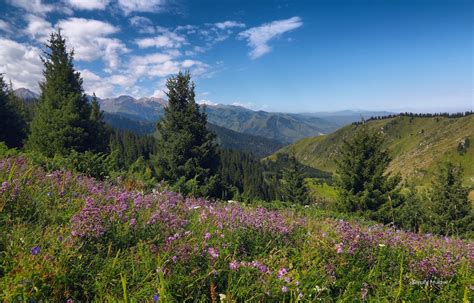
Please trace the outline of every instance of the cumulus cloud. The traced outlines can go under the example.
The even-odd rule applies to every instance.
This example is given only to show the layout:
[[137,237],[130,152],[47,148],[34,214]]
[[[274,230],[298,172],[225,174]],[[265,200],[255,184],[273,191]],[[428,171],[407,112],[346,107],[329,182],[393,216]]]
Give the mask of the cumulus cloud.
[[104,10],[110,2],[110,0],[66,0],[66,3],[70,6],[75,9],[84,10]]
[[6,78],[11,80],[15,88],[24,87],[36,92],[39,90],[38,83],[42,78],[42,69],[43,65],[40,59],[41,50],[31,45],[19,43],[15,41],[3,38],[0,38],[0,63],[0,73],[4,73]]
[[91,19],[73,18],[59,21],[58,25],[61,30],[75,52],[75,58],[79,60],[90,61],[101,58],[105,61],[108,71],[114,70],[120,66],[120,55],[130,51],[123,42],[118,39],[108,37],[111,35],[118,32],[119,28],[109,23]]
[[302,26],[303,23],[300,17],[293,17],[288,19],[273,21],[273,22],[264,24],[260,26],[251,28],[240,33],[239,36],[242,39],[246,39],[248,44],[252,49],[249,54],[252,59],[256,59],[271,51],[271,48],[268,44],[269,41],[275,38],[280,36],[285,33],[293,30]]
[[118,0],[118,5],[121,10],[127,15],[133,12],[155,12],[155,13],[160,11],[164,9],[165,1],[163,0]]
[[178,48],[187,43],[186,38],[183,37],[173,32],[167,32],[162,34],[158,36],[150,38],[144,38],[135,40],[135,43],[141,48],[147,48],[151,47],[162,48]]
[[48,4],[44,3],[40,0],[8,0],[8,2],[12,5],[16,7],[21,8],[30,13],[43,15],[53,11],[55,10],[55,8],[52,4]]
[[244,28],[246,25],[244,23],[240,23],[235,21],[226,21],[222,22],[219,22],[214,24],[218,29],[222,29],[222,30],[230,28]]
[[50,34],[53,30],[53,27],[50,22],[47,21],[41,17],[32,14],[28,14],[25,18],[27,23],[27,27],[22,31],[25,33],[31,38],[36,40],[41,43],[45,43],[47,41]]

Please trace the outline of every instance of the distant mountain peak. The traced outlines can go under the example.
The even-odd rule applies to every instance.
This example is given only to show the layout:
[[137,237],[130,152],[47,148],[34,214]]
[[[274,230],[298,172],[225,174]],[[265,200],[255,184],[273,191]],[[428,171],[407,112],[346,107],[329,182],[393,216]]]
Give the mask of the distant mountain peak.
[[36,100],[39,98],[39,94],[36,93],[26,88],[19,88],[14,90],[14,95],[23,100],[29,101]]

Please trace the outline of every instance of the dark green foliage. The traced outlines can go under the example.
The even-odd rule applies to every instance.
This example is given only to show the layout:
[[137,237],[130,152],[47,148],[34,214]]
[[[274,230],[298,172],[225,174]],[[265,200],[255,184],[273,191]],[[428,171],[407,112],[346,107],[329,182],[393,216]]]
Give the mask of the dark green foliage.
[[44,80],[40,85],[41,93],[37,111],[31,125],[31,134],[28,140],[28,147],[47,156],[58,154],[66,155],[73,150],[80,152],[93,149],[95,144],[94,125],[91,121],[91,107],[83,91],[81,78],[79,73],[75,71],[73,63],[73,52],[67,52],[65,40],[59,32],[52,33],[47,48],[46,57],[42,58],[45,68],[43,72]]
[[91,116],[90,116],[92,131],[90,132],[91,138],[91,150],[98,152],[103,152],[107,151],[109,134],[110,130],[107,127],[104,121],[104,116],[103,111],[101,111],[99,103],[94,92],[91,102]]
[[205,113],[200,112],[199,106],[195,101],[194,83],[191,82],[190,73],[181,73],[168,79],[166,84],[167,88],[168,104],[166,108],[164,117],[157,125],[159,140],[159,148],[156,158],[156,170],[158,178],[166,181],[173,185],[175,189],[185,194],[191,194],[201,196],[219,196],[217,171],[219,163],[214,134],[207,130],[207,118]]
[[305,179],[306,175],[298,163],[294,156],[289,156],[289,163],[288,167],[284,169],[283,174],[283,179],[281,185],[281,193],[284,201],[288,201],[293,203],[302,204],[308,204],[309,200],[309,196],[307,187],[305,183]]
[[339,153],[338,161],[336,161],[338,178],[337,183],[339,191],[339,197],[338,206],[341,211],[350,212],[356,212],[365,214],[372,218],[387,222],[393,221],[394,217],[394,208],[398,207],[400,202],[398,186],[400,181],[400,176],[389,177],[386,173],[387,168],[391,160],[389,153],[384,147],[384,140],[383,135],[375,131],[370,130],[366,124],[361,124],[352,137],[344,141],[343,145]]
[[420,232],[425,229],[424,225],[428,219],[427,216],[427,206],[420,194],[412,184],[408,189],[408,191],[404,198],[404,202],[402,206],[398,210],[395,220],[396,224],[404,228],[403,229],[415,232]]
[[272,139],[239,132],[237,132],[227,128],[208,123],[208,129],[216,134],[218,143],[221,148],[232,150],[236,150],[251,154],[257,158],[262,158],[272,154],[285,145],[276,140]]
[[461,166],[457,166],[448,161],[444,166],[440,168],[438,173],[432,183],[431,204],[432,215],[430,218],[430,226],[432,231],[441,234],[448,235],[468,233],[474,233],[474,217],[471,203],[468,198],[468,190],[462,186],[463,170]]
[[2,74],[0,74],[0,141],[5,142],[8,147],[21,147],[26,136],[26,130],[27,126],[25,121],[25,117],[22,112],[19,103],[10,87],[7,86]]
[[131,132],[114,130],[111,135],[110,140],[110,149],[116,164],[117,170],[126,170],[136,161],[141,158],[145,161],[149,161],[151,155],[156,153],[158,149],[158,144],[156,139],[151,136],[140,136]]
[[220,150],[219,153],[220,163],[219,172],[223,185],[222,199],[233,199],[247,201],[251,201],[256,199],[263,200],[270,200],[269,192],[270,190],[269,185],[266,184],[264,177],[264,166],[256,159],[252,155],[238,151],[226,150]]
[[470,142],[469,138],[465,138],[465,139],[458,143],[457,150],[460,155],[464,155],[466,153],[470,146]]

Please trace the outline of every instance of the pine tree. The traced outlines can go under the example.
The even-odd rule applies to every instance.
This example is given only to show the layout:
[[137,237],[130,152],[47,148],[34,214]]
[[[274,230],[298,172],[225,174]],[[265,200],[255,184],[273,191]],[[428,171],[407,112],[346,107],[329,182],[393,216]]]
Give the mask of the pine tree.
[[214,134],[207,130],[207,115],[201,112],[199,106],[195,101],[195,86],[189,73],[181,73],[168,79],[166,84],[168,91],[168,105],[165,109],[164,117],[157,125],[159,139],[159,149],[156,158],[156,171],[159,178],[167,181],[184,194],[188,194],[219,197],[218,180],[216,173],[219,163]]
[[461,234],[468,232],[474,232],[474,219],[471,202],[468,197],[468,190],[462,186],[463,174],[463,167],[457,166],[450,162],[448,162],[440,168],[432,183],[431,201],[432,205],[431,209],[433,214],[430,221],[433,232],[439,233],[444,235]]
[[400,177],[396,176],[390,177],[386,172],[391,160],[388,150],[384,148],[384,139],[381,133],[369,129],[365,122],[360,125],[354,127],[358,128],[352,138],[345,140],[339,154],[339,157],[336,162],[338,179],[337,184],[339,192],[339,198],[338,205],[340,210],[347,212],[355,212],[364,213],[371,217],[386,222],[394,221],[394,209],[401,204],[398,186],[400,182]]
[[302,204],[308,204],[309,200],[308,190],[305,183],[305,174],[294,156],[290,156],[288,160],[288,167],[284,169],[281,190],[283,198],[286,201]]
[[21,147],[26,135],[26,124],[25,120],[14,103],[14,99],[15,97],[11,87],[9,88],[3,78],[3,74],[0,74],[0,141],[3,141],[8,147],[15,148]]
[[29,148],[40,152],[48,156],[56,154],[67,154],[73,150],[80,152],[93,149],[94,142],[90,133],[93,129],[90,118],[91,114],[91,107],[83,91],[80,73],[75,71],[73,63],[73,51],[67,52],[65,40],[59,31],[51,34],[47,47],[49,50],[45,52],[45,58],[41,58],[45,67],[43,72],[44,80],[40,85],[41,92],[37,112],[31,124],[31,133],[27,143]]
[[93,94],[91,104],[91,114],[90,118],[91,122],[91,126],[92,128],[89,133],[91,134],[92,149],[97,152],[104,152],[107,150],[109,138],[109,131],[104,121],[103,112],[100,107],[98,100],[94,92]]

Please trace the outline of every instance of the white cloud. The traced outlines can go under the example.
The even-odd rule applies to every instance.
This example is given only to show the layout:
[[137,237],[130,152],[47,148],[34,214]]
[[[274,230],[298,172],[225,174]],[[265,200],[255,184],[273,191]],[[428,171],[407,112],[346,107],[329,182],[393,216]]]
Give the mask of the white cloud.
[[196,101],[196,102],[201,105],[206,105],[215,106],[219,104],[214,102],[213,102],[209,100],[203,99],[199,100]]
[[5,78],[11,80],[15,88],[24,87],[36,92],[39,91],[38,83],[42,78],[42,71],[43,65],[40,59],[41,50],[28,44],[23,44],[4,38],[0,38],[0,63],[0,73],[5,73]]
[[41,2],[43,1],[39,0],[9,0],[8,2],[12,5],[23,9],[28,12],[35,14],[39,14],[43,15],[46,14],[55,10],[55,7],[51,4],[46,4]]
[[112,97],[114,93],[114,86],[98,75],[86,69],[80,71],[81,76],[83,80],[84,91],[89,94],[95,93],[98,97],[103,98]]
[[271,48],[268,44],[269,41],[285,33],[300,27],[303,23],[300,17],[293,17],[288,19],[274,21],[270,23],[267,23],[257,27],[254,27],[240,33],[239,37],[247,40],[248,44],[252,49],[249,54],[252,59],[258,58],[269,52],[270,52]]
[[235,21],[226,21],[222,22],[219,22],[214,24],[218,29],[222,29],[222,30],[230,28],[244,28],[246,25],[244,23],[240,23]]
[[162,48],[178,48],[187,43],[185,38],[175,33],[171,32],[167,32],[163,34],[152,38],[144,38],[135,40],[135,43],[141,48],[147,48],[151,47]]
[[163,98],[167,98],[167,96],[164,88],[160,88],[160,89],[155,90],[153,94],[153,97],[160,98],[165,99]]
[[164,7],[165,1],[163,0],[118,0],[118,5],[121,10],[127,15],[131,13],[132,12],[157,12],[161,11]]
[[254,110],[255,111],[268,109],[269,106],[268,105],[264,105],[260,106],[250,102],[243,102],[238,101],[234,102],[230,105],[242,107],[252,110]]
[[153,22],[149,19],[145,17],[139,16],[135,16],[131,18],[130,17],[129,22],[134,27],[138,28],[139,33],[143,33],[150,34],[156,33],[156,30],[154,26],[153,27]]
[[50,22],[47,21],[41,17],[35,15],[29,14],[25,18],[27,22],[27,27],[22,31],[24,32],[33,39],[37,40],[41,43],[45,43],[47,41],[50,34],[54,29]]
[[66,0],[66,3],[70,6],[76,9],[85,10],[104,10],[110,2],[110,0]]
[[12,33],[13,31],[9,23],[5,22],[5,21],[0,19],[0,31],[3,31],[7,33]]
[[107,37],[118,32],[119,28],[109,23],[91,19],[73,18],[59,21],[58,25],[67,39],[70,47],[74,48],[76,60],[92,61],[101,58],[105,61],[108,71],[118,68],[120,64],[120,55],[130,51],[123,42],[118,39]]

